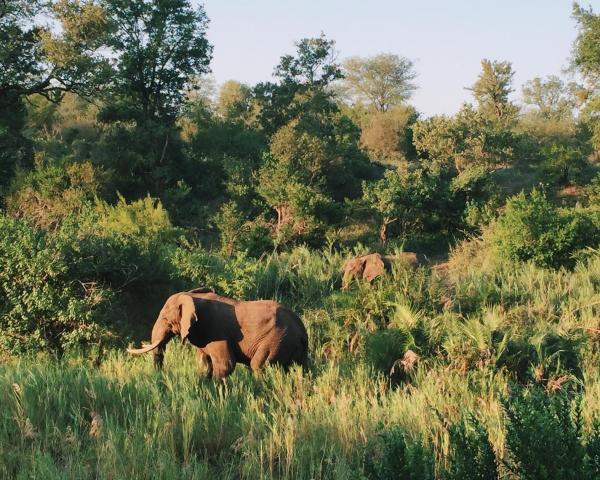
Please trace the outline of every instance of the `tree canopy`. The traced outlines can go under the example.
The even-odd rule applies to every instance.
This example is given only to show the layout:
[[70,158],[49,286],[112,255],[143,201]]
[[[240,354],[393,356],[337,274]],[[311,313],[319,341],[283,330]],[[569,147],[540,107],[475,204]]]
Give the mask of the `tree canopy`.
[[412,82],[416,77],[413,62],[409,59],[388,53],[382,53],[374,56],[365,58],[357,57],[350,57],[344,63],[344,78],[343,82],[347,93],[353,101],[366,103],[371,107],[380,112],[386,112],[390,107],[399,105],[408,100],[416,89],[416,85]]
[[509,98],[510,93],[513,91],[512,84],[514,73],[510,62],[491,61],[485,58],[481,63],[482,70],[477,80],[469,90],[471,90],[481,112],[491,117],[494,117],[500,120],[512,118],[516,113],[516,107],[511,102]]
[[108,30],[107,45],[113,58],[112,80],[109,86],[109,113],[105,111],[105,119],[133,119],[142,123],[159,120],[169,123],[174,122],[184,101],[186,90],[193,86],[193,78],[209,71],[212,49],[206,37],[208,20],[202,6],[193,7],[189,0],[168,0],[157,2],[149,2],[142,0],[101,0],[101,6],[105,12]]

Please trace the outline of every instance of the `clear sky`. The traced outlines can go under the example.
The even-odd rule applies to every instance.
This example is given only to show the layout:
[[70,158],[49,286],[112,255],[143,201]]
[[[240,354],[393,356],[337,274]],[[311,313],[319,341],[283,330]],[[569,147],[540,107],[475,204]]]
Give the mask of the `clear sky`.
[[[571,16],[572,0],[308,0],[204,0],[204,5],[210,20],[208,36],[214,47],[212,69],[217,85],[231,78],[251,84],[270,79],[274,67],[282,55],[295,52],[294,42],[301,38],[318,36],[322,30],[328,38],[335,40],[340,60],[352,55],[367,56],[383,52],[401,55],[415,61],[418,88],[411,101],[424,115],[456,112],[463,102],[470,99],[470,93],[464,88],[473,84],[479,72],[481,58],[511,61],[516,74],[514,78],[515,98],[520,94],[520,86],[532,77],[559,74],[567,65],[573,39],[576,34],[575,23]],[[600,0],[587,0],[579,3],[600,12]]]

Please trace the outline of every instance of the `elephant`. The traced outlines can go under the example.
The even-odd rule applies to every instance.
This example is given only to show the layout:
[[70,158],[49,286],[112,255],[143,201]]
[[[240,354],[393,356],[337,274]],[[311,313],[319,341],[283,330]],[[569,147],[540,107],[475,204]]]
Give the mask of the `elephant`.
[[383,255],[378,253],[374,253],[356,257],[347,260],[342,269],[343,274],[342,285],[342,289],[347,289],[352,280],[357,278],[361,278],[366,281],[370,282],[385,272],[391,271],[392,266],[395,262],[407,265],[414,268],[428,264],[428,260],[424,255],[413,252],[403,252],[398,255]]
[[179,335],[183,343],[187,341],[197,348],[198,359],[200,363],[208,368],[208,375],[221,380],[231,374],[238,362],[247,365],[256,373],[267,363],[279,365],[286,369],[294,363],[306,367],[308,351],[308,337],[307,332],[300,318],[291,310],[277,302],[271,300],[241,301],[218,295],[212,289],[203,287],[171,295],[166,301],[153,326],[150,345],[138,349],[128,348],[130,354],[142,354],[152,351],[154,355],[154,364],[157,369],[162,368],[166,344],[175,336]]

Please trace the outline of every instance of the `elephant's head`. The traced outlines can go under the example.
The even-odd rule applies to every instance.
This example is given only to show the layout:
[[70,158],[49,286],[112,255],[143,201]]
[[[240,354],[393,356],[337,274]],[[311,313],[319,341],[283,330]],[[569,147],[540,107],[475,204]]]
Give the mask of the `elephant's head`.
[[151,344],[138,349],[127,348],[127,351],[132,354],[143,354],[158,349],[155,355],[160,355],[162,361],[162,353],[167,342],[175,335],[180,335],[183,343],[187,339],[191,327],[197,320],[195,305],[193,297],[185,293],[178,293],[170,297],[166,302],[160,312],[152,330]]
[[361,278],[366,264],[366,256],[361,256],[359,257],[351,258],[345,263],[342,270],[343,274],[342,283],[342,288],[343,290],[347,289],[351,281],[355,278]]
[[388,259],[379,254],[371,254],[364,257],[365,261],[364,268],[362,274],[363,279],[369,282],[373,280],[377,277],[383,274],[385,271],[390,269],[390,263]]

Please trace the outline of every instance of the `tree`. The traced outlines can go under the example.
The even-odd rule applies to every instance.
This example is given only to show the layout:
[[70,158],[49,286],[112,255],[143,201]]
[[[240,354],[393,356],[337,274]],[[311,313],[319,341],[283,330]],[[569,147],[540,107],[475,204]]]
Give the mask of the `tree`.
[[185,105],[189,90],[205,84],[203,74],[207,72],[212,50],[206,37],[207,18],[202,6],[194,7],[190,0],[98,0],[104,9],[110,34],[107,41],[108,55],[112,58],[113,77],[104,97],[99,119],[105,126],[102,151],[96,158],[97,162],[107,166],[115,173],[115,187],[128,199],[138,198],[148,193],[164,196],[181,179],[185,180],[185,160],[180,134],[175,124]]
[[411,231],[415,232],[423,229],[427,221],[431,221],[431,217],[436,214],[435,204],[440,198],[435,179],[425,169],[418,169],[411,171],[399,169],[387,170],[383,179],[363,185],[364,199],[378,215],[380,224],[379,231],[379,238],[382,245],[387,241],[389,226],[396,223],[399,227],[400,236],[404,236]]
[[593,132],[592,141],[597,150],[600,149],[600,122],[597,115],[600,110],[600,15],[594,13],[591,7],[586,9],[575,3],[573,7],[573,15],[578,25],[578,34],[573,45],[572,56],[571,60],[573,68],[581,73],[586,81],[585,89],[581,89],[580,96],[584,104],[582,119],[590,125]]
[[231,121],[247,121],[250,106],[252,90],[248,85],[232,80],[230,80],[223,83],[219,91],[216,108],[217,112],[224,120]]
[[[101,52],[106,38],[106,19],[103,9],[91,0],[79,2],[60,0],[55,2],[11,0],[0,1],[0,100],[9,97],[14,99],[35,94],[39,94],[57,100],[63,91],[76,91],[89,94],[106,81],[108,69],[108,61]],[[42,14],[57,22],[60,28],[52,30],[39,24]]]
[[579,70],[593,88],[597,88],[600,81],[600,15],[595,14],[590,6],[587,10],[577,3],[573,4],[573,16],[578,25],[578,34],[574,43],[572,53],[572,63],[575,68]]
[[549,201],[544,193],[534,189],[528,196],[522,192],[510,198],[491,232],[491,240],[502,257],[522,261],[532,261],[540,266],[557,268],[561,266],[572,267],[576,264],[577,252],[589,247],[596,248],[600,239],[600,231],[589,214],[577,209],[559,209]]
[[278,80],[277,82],[265,82],[257,84],[254,88],[253,95],[257,110],[259,123],[267,135],[271,135],[290,121],[302,114],[307,115],[327,115],[337,112],[337,107],[332,100],[332,94],[327,87],[342,76],[340,67],[336,60],[334,40],[327,40],[323,34],[319,37],[303,39],[296,43],[296,54],[282,56],[279,63],[275,68],[274,75]]
[[499,62],[485,59],[481,61],[482,71],[473,86],[467,89],[471,90],[481,112],[488,116],[499,120],[510,119],[516,114],[517,110],[515,105],[510,102],[509,95],[513,90],[511,85],[514,73],[510,62]]
[[322,33],[320,37],[303,39],[296,43],[297,51],[296,55],[286,55],[280,58],[280,62],[275,69],[274,76],[280,79],[284,83],[308,87],[325,87],[342,76],[339,64],[336,62],[335,41],[326,39],[325,35]]
[[[25,121],[25,108],[22,102],[25,97],[41,95],[54,102],[58,101],[64,92],[74,91],[86,95],[92,94],[107,80],[108,62],[102,55],[105,27],[105,20],[103,10],[91,1],[75,2],[60,0],[55,2],[11,0],[0,1],[0,187],[8,183],[13,176],[15,169],[32,166],[32,148],[30,140],[21,134]],[[52,30],[39,24],[43,17],[51,19],[60,27]]]
[[414,108],[399,106],[383,112],[373,112],[366,117],[362,128],[361,143],[368,151],[372,159],[383,161],[394,162],[404,161],[414,156],[414,147],[412,143],[412,126],[418,118]]
[[473,166],[484,167],[489,170],[499,165],[509,163],[516,159],[515,150],[519,145],[516,135],[480,111],[475,110],[471,105],[465,104],[455,117],[433,117],[416,123],[413,127],[413,139],[415,147],[422,157],[426,157],[432,169],[455,170],[460,173]]
[[402,104],[410,97],[416,88],[412,81],[417,77],[413,69],[414,65],[411,60],[394,54],[387,54],[383,53],[369,58],[351,57],[344,62],[344,82],[347,92],[355,102],[366,102],[379,112],[386,112],[390,107]]
[[328,152],[328,147],[325,141],[303,130],[296,120],[282,128],[273,136],[270,147],[270,154],[260,170],[258,192],[277,213],[276,233],[281,232],[282,228],[289,225],[296,233],[304,233],[316,224],[317,217],[322,215],[325,211],[317,212],[313,207],[333,202],[325,192],[325,173],[332,159]]
[[546,80],[537,77],[529,81],[522,87],[523,101],[524,104],[534,107],[535,113],[545,119],[552,120],[557,120],[572,119],[573,113],[576,103],[573,94],[576,85],[572,84],[567,85],[558,77],[553,75],[547,77]]
[[[191,86],[194,78],[208,72],[212,49],[206,37],[207,18],[202,5],[194,8],[189,0],[101,0],[110,30],[107,44],[114,59],[114,77],[111,87],[109,109],[115,119],[134,120],[140,124],[158,121],[168,124],[173,124],[183,104],[187,87]],[[105,111],[105,118],[112,117]]]

